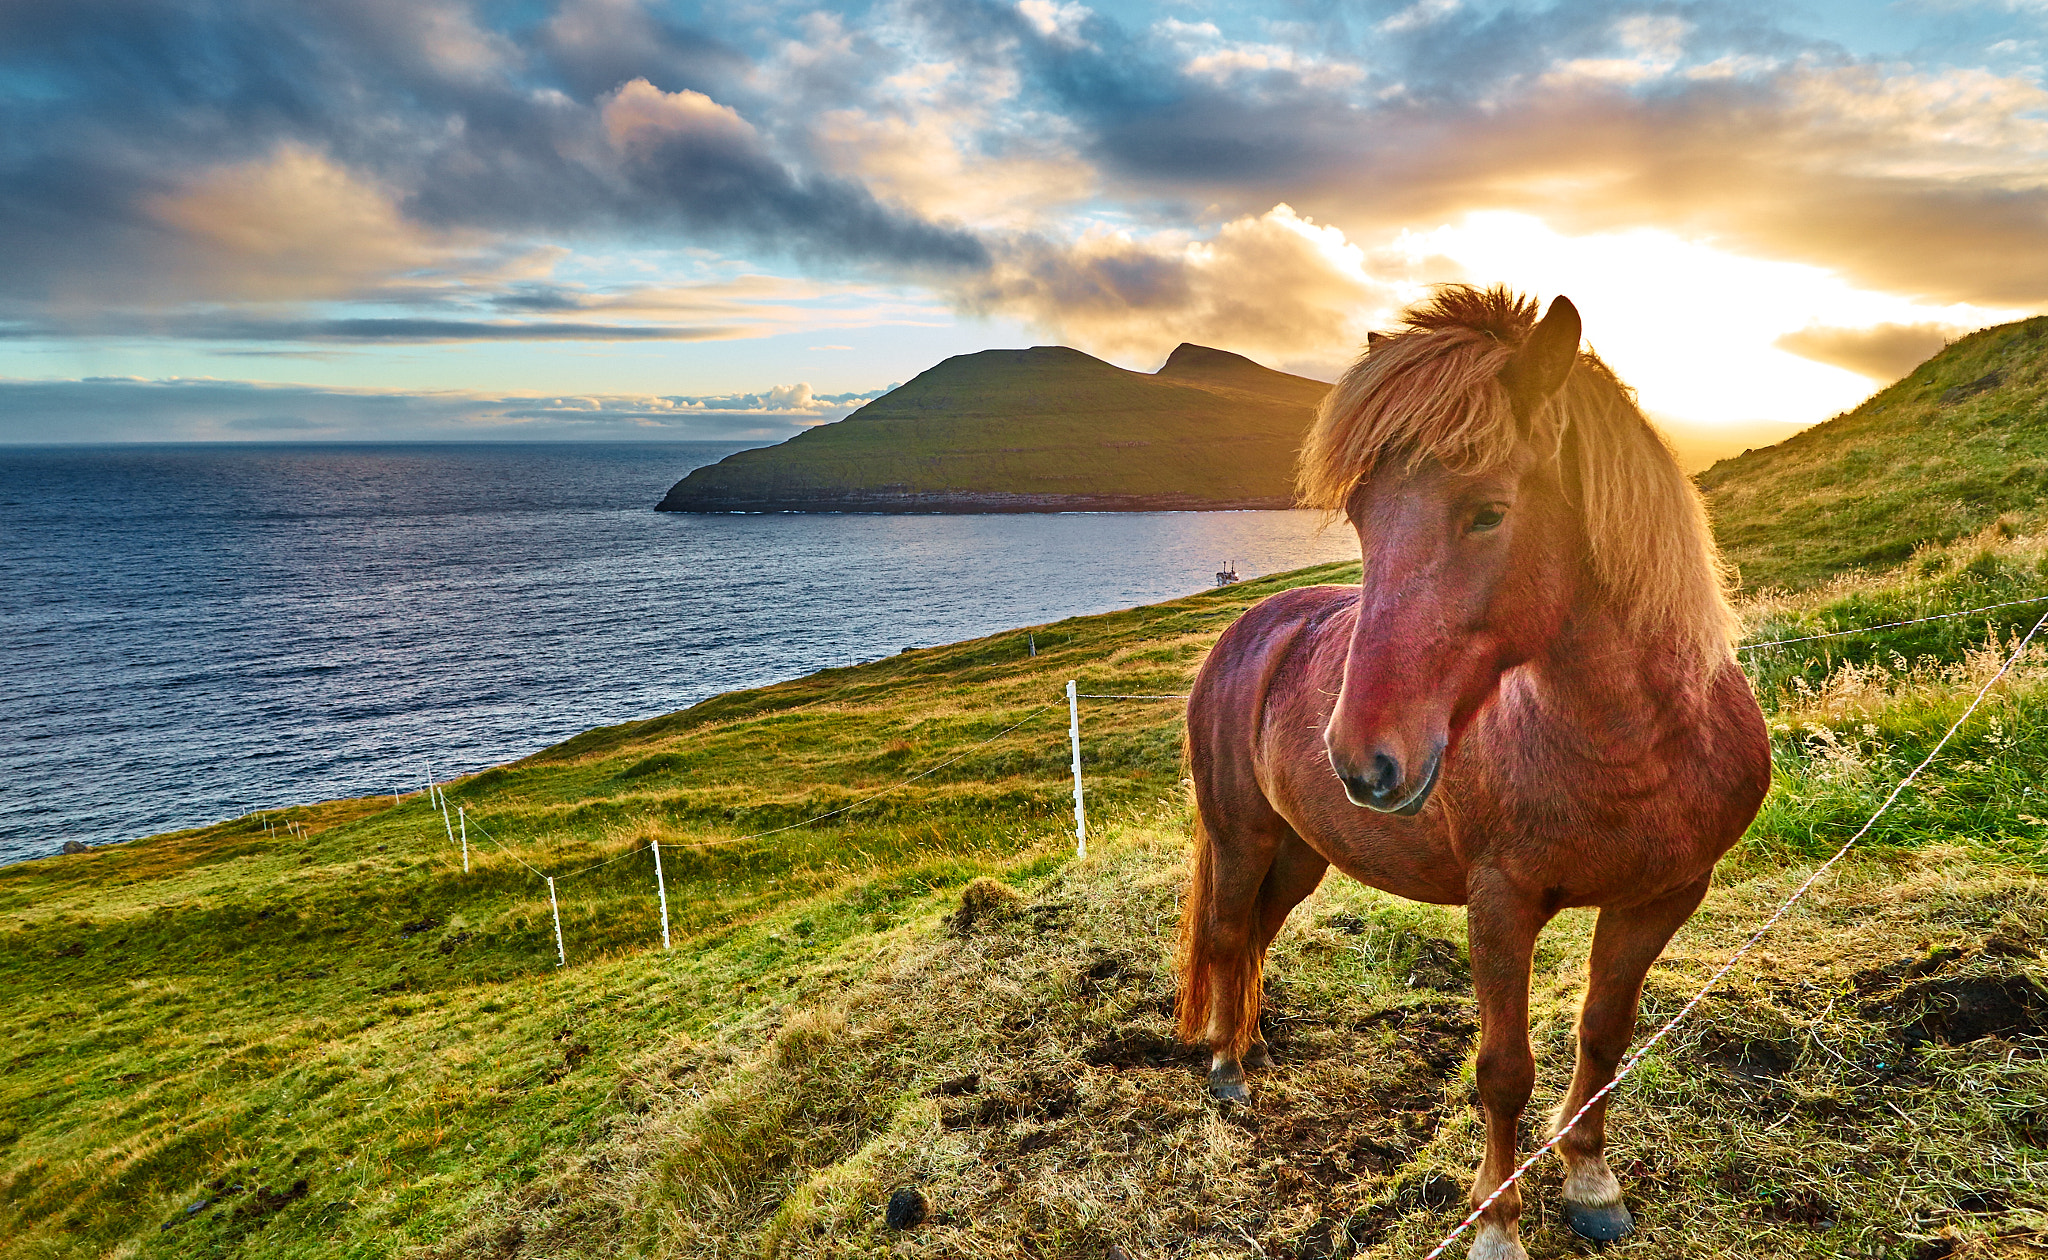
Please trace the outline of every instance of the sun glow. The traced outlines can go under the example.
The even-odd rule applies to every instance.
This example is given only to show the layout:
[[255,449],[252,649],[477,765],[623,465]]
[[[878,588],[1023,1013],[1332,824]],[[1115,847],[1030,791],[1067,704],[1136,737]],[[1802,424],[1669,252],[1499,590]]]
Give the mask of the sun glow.
[[1584,316],[1586,340],[1638,391],[1643,408],[1654,416],[1693,425],[1729,425],[1765,420],[1811,424],[1857,404],[1886,381],[1801,357],[1774,344],[1782,337],[1816,327],[1857,329],[1889,324],[1941,325],[1959,332],[2020,317],[2026,312],[1967,305],[1924,305],[1907,298],[1859,289],[1828,270],[1808,265],[1751,258],[1654,228],[1569,238],[1530,215],[1480,211],[1455,225],[1401,235],[1399,247],[1415,256],[1449,258],[1476,282],[1502,282],[1548,299],[1561,293],[1571,297]]

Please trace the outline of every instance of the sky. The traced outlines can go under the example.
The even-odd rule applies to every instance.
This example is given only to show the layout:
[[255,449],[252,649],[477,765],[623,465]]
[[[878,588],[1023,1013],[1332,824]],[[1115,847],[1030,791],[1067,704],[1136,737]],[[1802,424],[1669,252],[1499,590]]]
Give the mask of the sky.
[[1434,283],[1501,283],[1579,305],[1589,341],[1672,429],[1748,439],[1844,411],[1962,332],[2048,309],[2048,0],[1518,3],[1478,0],[885,0],[870,4],[630,0],[0,0],[0,442],[521,438],[770,440],[839,417],[951,354],[1060,342],[1146,372],[1188,340],[1327,380]]

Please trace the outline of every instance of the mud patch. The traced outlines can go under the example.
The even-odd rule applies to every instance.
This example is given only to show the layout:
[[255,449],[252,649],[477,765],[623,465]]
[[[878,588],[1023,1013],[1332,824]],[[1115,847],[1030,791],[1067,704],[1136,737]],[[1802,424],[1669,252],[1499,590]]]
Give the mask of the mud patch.
[[1383,1200],[1351,1216],[1344,1224],[1344,1234],[1352,1247],[1362,1249],[1383,1242],[1398,1221],[1409,1214],[1420,1211],[1443,1211],[1464,1205],[1466,1188],[1459,1180],[1441,1172],[1429,1172],[1406,1178]]
[[1868,997],[1888,991],[1907,981],[1931,975],[1963,956],[1963,950],[1957,947],[1942,947],[1922,956],[1901,959],[1891,963],[1857,972],[1851,979],[1851,987],[1859,996]]
[[1954,1046],[1993,1036],[2009,1038],[2048,1036],[2048,996],[2030,978],[2019,976],[1930,980],[1906,987],[1890,1005],[1892,1012],[1918,1015],[1900,1029],[1909,1040],[1932,1040]]
[[1436,1082],[1448,1078],[1461,1064],[1477,1031],[1476,1020],[1469,1007],[1448,1005],[1397,1007],[1373,1013],[1351,1023],[1353,1030],[1363,1032],[1389,1026],[1396,1030],[1398,1042],[1412,1054],[1416,1066]]
[[1026,1121],[1053,1122],[1073,1114],[1082,1104],[1074,1084],[1033,1075],[1019,1082],[1007,1083],[982,1082],[979,1094],[960,1096],[941,1105],[941,1123],[948,1129],[982,1128]]
[[1823,1230],[1834,1226],[1838,1213],[1836,1206],[1815,1192],[1802,1189],[1762,1198],[1759,1202],[1758,1209],[1761,1215],[1772,1220]]
[[238,1207],[233,1214],[233,1219],[238,1222],[254,1222],[269,1216],[293,1202],[305,1197],[308,1192],[308,1183],[304,1178],[294,1181],[285,1191],[274,1191],[267,1187],[259,1187],[247,1202]]
[[550,1068],[543,1078],[544,1084],[553,1085],[557,1083],[577,1068],[590,1053],[591,1047],[586,1043],[577,1040],[565,1047],[562,1062]]
[[1700,1056],[1713,1070],[1713,1079],[1724,1085],[1733,1086],[1746,1093],[1761,1087],[1767,1099],[1782,1100],[1787,1096],[1780,1082],[1797,1064],[1800,1048],[1797,1042],[1787,1039],[1738,1036],[1710,1028],[1700,1039]]
[[1142,1032],[1124,1032],[1082,1051],[1082,1060],[1092,1066],[1120,1069],[1183,1067],[1199,1069],[1205,1065],[1207,1053],[1203,1048],[1184,1044],[1173,1038]]
[[[1383,1236],[1394,1220],[1419,1207],[1462,1202],[1464,1183],[1439,1173],[1407,1178],[1381,1204],[1353,1216],[1360,1180],[1385,1176],[1412,1162],[1434,1135],[1445,1105],[1444,1084],[1461,1069],[1478,1028],[1468,1009],[1454,1006],[1425,1006],[1378,1011],[1352,1024],[1353,1031],[1393,1030],[1394,1046],[1375,1045],[1379,1038],[1348,1038],[1345,1057],[1353,1062],[1397,1065],[1391,1075],[1338,1078],[1309,1099],[1275,1089],[1261,1090],[1253,1075],[1254,1105],[1230,1121],[1251,1135],[1249,1162],[1269,1168],[1269,1194],[1276,1207],[1306,1204],[1315,1210],[1315,1225],[1301,1238],[1268,1240],[1268,1253],[1304,1256],[1344,1255]],[[1282,1056],[1277,1073],[1284,1075],[1290,1063]]]
[[1413,953],[1408,964],[1410,969],[1406,981],[1408,987],[1442,992],[1459,991],[1469,988],[1471,980],[1469,967],[1457,946],[1450,941],[1435,937],[1415,936],[1408,939]]

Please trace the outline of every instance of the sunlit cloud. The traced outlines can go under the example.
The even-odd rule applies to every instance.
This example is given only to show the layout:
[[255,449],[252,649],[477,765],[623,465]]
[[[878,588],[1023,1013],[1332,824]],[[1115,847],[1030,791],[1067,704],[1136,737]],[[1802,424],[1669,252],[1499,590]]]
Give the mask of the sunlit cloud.
[[991,274],[961,296],[969,306],[1029,320],[1054,337],[1100,355],[1152,368],[1183,340],[1212,345],[1305,370],[1333,374],[1363,339],[1373,317],[1420,290],[1370,271],[1364,251],[1335,228],[1314,224],[1283,204],[1257,216],[1236,219],[1205,238],[1169,233],[1092,232],[1068,242],[1024,242],[1003,257]]
[[1804,264],[1758,259],[1654,228],[1566,237],[1531,216],[1495,212],[1470,215],[1460,223],[1403,237],[1403,249],[1453,259],[1467,275],[1510,284],[1544,296],[1569,295],[1584,315],[1587,340],[1636,388],[1647,411],[1694,424],[1771,420],[1810,423],[1856,404],[1873,389],[1874,356],[1857,357],[1849,368],[1842,353],[1809,354],[1818,344],[1808,330],[1818,325],[1836,330],[1837,346],[1849,330],[1916,325],[1965,330],[2017,317],[2021,311],[1968,304],[1930,304],[1862,288],[1826,269]]

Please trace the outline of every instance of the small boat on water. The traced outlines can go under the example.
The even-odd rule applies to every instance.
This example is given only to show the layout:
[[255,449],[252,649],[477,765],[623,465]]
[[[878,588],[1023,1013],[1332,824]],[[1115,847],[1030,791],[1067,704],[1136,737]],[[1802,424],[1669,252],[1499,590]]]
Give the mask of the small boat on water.
[[1234,561],[1227,561],[1226,566],[1215,573],[1215,585],[1221,587],[1236,583],[1241,580],[1234,566]]

